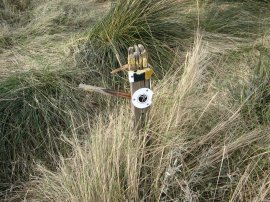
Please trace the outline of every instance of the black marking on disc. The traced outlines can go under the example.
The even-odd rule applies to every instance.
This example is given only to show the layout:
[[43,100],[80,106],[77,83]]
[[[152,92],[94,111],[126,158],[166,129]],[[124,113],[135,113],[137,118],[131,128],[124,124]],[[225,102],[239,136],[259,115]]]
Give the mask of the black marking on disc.
[[138,102],[145,103],[146,102],[148,98],[147,95],[143,94],[141,95],[140,95],[138,100],[140,101]]

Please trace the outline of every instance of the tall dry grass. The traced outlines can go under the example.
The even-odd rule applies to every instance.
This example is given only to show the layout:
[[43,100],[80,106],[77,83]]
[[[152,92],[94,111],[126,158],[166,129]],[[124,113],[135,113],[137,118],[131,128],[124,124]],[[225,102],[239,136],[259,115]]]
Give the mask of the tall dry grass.
[[29,195],[24,197],[34,200],[43,201],[145,201],[261,201],[269,200],[269,152],[268,145],[270,141],[268,128],[260,127],[251,130],[239,113],[243,109],[241,105],[230,106],[230,96],[224,92],[215,89],[208,77],[208,69],[211,64],[211,54],[202,44],[202,38],[198,35],[191,51],[187,53],[186,61],[182,68],[183,75],[179,69],[173,76],[167,76],[159,83],[154,86],[155,96],[153,105],[148,118],[148,123],[142,131],[134,132],[131,127],[128,106],[120,106],[112,112],[104,114],[92,124],[86,121],[84,127],[88,128],[87,140],[82,142],[78,139],[77,128],[73,132],[73,138],[62,140],[72,145],[73,153],[69,158],[62,158],[59,164],[57,172],[53,172],[41,165],[37,168],[41,176],[35,178],[28,190]]
[[24,0],[16,1],[0,0],[0,135],[0,200],[10,191],[18,190],[22,183],[29,180],[29,176],[33,171],[34,161],[46,162],[53,167],[53,159],[59,152],[63,155],[68,153],[69,148],[58,139],[64,131],[69,131],[72,119],[69,112],[75,110],[79,116],[78,120],[82,117],[93,117],[96,111],[100,109],[95,101],[93,96],[86,95],[77,89],[79,83],[88,81],[105,84],[100,74],[87,69],[74,69],[73,59],[66,54],[67,44],[70,37],[84,30],[86,26],[90,26],[98,19],[97,12],[99,16],[109,8],[109,3],[99,4],[92,1],[51,1],[47,0],[33,1],[24,9],[18,9],[19,4],[28,1]]
[[59,1],[41,0],[31,1],[29,6],[24,10],[19,10],[14,7],[15,1],[10,1],[8,0],[4,7],[0,7],[0,76],[7,76],[15,72],[23,72],[34,69],[37,70],[41,70],[45,68],[54,70],[64,68],[74,67],[74,63],[73,58],[69,55],[68,46],[70,38],[84,31],[95,24],[103,14],[109,10],[110,6],[109,2],[101,4],[90,1],[79,0],[79,1],[70,0],[66,1],[63,0]]
[[[184,1],[175,1],[153,0],[149,1],[135,0],[140,4],[130,6],[133,1],[119,1],[99,23],[94,24],[109,8],[110,3],[95,3],[91,1],[48,1],[33,1],[24,11],[11,6],[0,10],[1,25],[0,34],[0,109],[1,155],[0,190],[0,200],[8,201],[20,200],[31,201],[119,201],[125,200],[164,201],[258,201],[269,200],[269,69],[269,3],[250,0],[246,1],[205,1],[196,6],[196,2]],[[124,60],[126,51],[125,46],[139,42],[142,38],[151,54],[152,61],[156,62],[155,69],[163,79],[154,81],[155,101],[145,130],[137,134],[132,131],[129,121],[129,107],[121,101],[115,100],[115,110],[107,109],[108,98],[100,105],[91,101],[95,98],[92,94],[84,95],[77,91],[77,83],[82,80],[92,84],[107,86],[113,83],[117,88],[126,78],[118,75],[109,79],[99,75],[106,75],[118,63],[116,55],[121,52]],[[190,41],[198,24],[198,16],[204,39],[197,35],[194,44]],[[97,119],[86,112],[99,106],[103,111]],[[80,63],[88,65],[88,69],[68,69]],[[97,45],[98,50],[89,51],[88,45]],[[73,42],[75,49],[69,48],[68,40]],[[33,181],[26,183],[29,175],[33,176]],[[89,75],[90,69],[99,70]],[[99,67],[110,60],[109,65]],[[160,61],[170,63],[161,65]],[[100,96],[97,102],[104,100]],[[38,164],[38,170],[32,170]],[[135,9],[133,15],[128,14]],[[63,155],[71,151],[70,155]]]

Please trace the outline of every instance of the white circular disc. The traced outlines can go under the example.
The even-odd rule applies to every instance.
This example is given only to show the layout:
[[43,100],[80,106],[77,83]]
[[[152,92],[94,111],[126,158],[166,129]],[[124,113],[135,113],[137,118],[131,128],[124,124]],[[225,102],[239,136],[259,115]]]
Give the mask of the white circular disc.
[[133,105],[137,108],[142,109],[149,107],[152,103],[153,91],[147,88],[140,88],[142,89],[138,89],[132,96],[132,101]]

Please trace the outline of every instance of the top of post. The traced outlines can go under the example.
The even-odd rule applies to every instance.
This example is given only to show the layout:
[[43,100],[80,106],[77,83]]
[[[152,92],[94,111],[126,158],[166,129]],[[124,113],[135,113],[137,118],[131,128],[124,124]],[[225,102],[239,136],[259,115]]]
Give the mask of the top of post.
[[128,52],[128,66],[130,71],[134,71],[141,70],[148,67],[148,62],[147,53],[143,45],[141,44],[137,45],[134,45],[134,47],[129,47]]

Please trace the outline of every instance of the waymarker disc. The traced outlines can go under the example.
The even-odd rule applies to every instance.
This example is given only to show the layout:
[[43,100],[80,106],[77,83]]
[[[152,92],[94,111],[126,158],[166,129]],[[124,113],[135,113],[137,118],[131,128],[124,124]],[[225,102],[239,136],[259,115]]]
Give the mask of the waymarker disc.
[[149,107],[152,103],[153,91],[147,88],[142,88],[135,91],[135,92],[132,96],[132,101],[133,105],[137,108],[142,109]]

